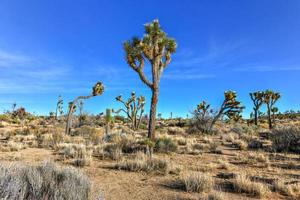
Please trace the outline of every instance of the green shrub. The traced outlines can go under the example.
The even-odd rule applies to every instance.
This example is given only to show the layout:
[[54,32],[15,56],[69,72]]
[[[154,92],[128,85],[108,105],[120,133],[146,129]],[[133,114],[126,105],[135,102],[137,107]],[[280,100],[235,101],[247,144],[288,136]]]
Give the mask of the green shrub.
[[160,138],[156,140],[155,147],[155,151],[163,153],[174,152],[177,150],[177,144],[170,138]]

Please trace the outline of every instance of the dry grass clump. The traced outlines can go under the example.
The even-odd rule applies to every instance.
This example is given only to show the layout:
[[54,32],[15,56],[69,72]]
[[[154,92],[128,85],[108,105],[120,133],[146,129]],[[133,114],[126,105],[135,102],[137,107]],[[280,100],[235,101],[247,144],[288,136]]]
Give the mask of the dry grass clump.
[[164,175],[173,172],[172,167],[168,161],[166,160],[159,159],[155,158],[151,158],[145,154],[141,152],[137,152],[134,158],[135,159],[124,159],[115,165],[116,168],[122,170],[132,171],[137,172],[142,171],[150,173],[162,174]]
[[180,137],[181,138],[177,138],[177,141],[178,145],[182,146],[186,146],[188,142],[186,138]]
[[233,183],[233,187],[235,192],[240,193],[246,193],[253,196],[260,198],[264,197],[264,196],[270,192],[267,186],[261,183],[251,181],[245,174],[237,174],[235,178],[232,183]]
[[19,164],[15,164],[7,166],[0,163],[0,199],[8,199],[12,200],[27,199],[71,199],[76,200],[91,199],[91,183],[88,177],[83,174],[79,171],[73,168],[68,167],[62,168],[50,162],[47,162],[40,166],[28,166]]
[[19,151],[26,148],[28,147],[21,142],[8,141],[7,146],[7,150],[10,151]]
[[206,199],[209,200],[224,200],[224,195],[220,192],[216,192],[208,194]]
[[262,163],[268,165],[270,163],[269,158],[268,156],[263,153],[255,152],[249,152],[249,153],[242,155],[240,155],[236,158],[240,161],[245,164],[253,164]]
[[182,180],[185,187],[185,190],[188,192],[196,192],[200,193],[207,192],[211,191],[214,185],[214,183],[213,178],[209,175],[199,172],[191,172],[193,173],[188,173],[183,176]]
[[46,133],[37,133],[36,136],[38,144],[39,147],[48,148],[56,149],[58,144],[59,144],[65,141],[67,137],[60,129],[51,129]]
[[236,148],[240,150],[246,150],[248,146],[248,145],[245,141],[241,140],[237,140],[232,143],[232,147]]
[[104,153],[105,157],[108,157],[113,160],[119,160],[121,159],[123,154],[120,145],[116,144],[109,144],[105,145],[104,149]]
[[299,153],[300,151],[300,128],[290,126],[292,127],[287,127],[278,129],[274,129],[270,135],[270,139],[272,140],[272,146],[275,151],[280,152],[289,152],[287,151]]
[[166,137],[161,137],[163,138],[158,138],[156,141],[154,149],[155,149],[155,151],[162,153],[166,153],[173,152],[177,151],[177,147],[178,148],[176,143],[170,138]]
[[183,128],[179,127],[168,127],[167,132],[169,135],[182,135],[186,132],[185,131]]
[[251,149],[262,149],[263,148],[263,144],[262,141],[261,141],[258,139],[253,138],[249,140],[248,144],[248,148]]
[[83,166],[90,165],[90,164],[92,161],[92,156],[93,150],[87,147],[86,145],[82,144],[73,144],[63,143],[59,145],[58,146],[58,150],[63,159],[73,159],[73,164],[77,166]]
[[234,135],[236,134],[230,133],[226,134],[222,134],[221,137],[222,141],[229,142],[231,143],[234,142],[234,141],[237,137]]
[[297,199],[295,198],[300,198],[300,183],[290,184],[285,184],[284,181],[280,180],[278,180],[274,182],[273,186],[275,191],[287,196],[291,197]]

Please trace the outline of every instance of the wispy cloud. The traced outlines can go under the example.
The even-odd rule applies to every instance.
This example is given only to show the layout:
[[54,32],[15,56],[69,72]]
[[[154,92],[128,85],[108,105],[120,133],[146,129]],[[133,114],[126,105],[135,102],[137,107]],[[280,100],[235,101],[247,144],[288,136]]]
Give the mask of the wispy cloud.
[[163,78],[173,80],[193,80],[204,79],[213,78],[216,76],[212,74],[202,74],[198,72],[197,73],[189,72],[182,72],[177,71],[163,75]]
[[70,67],[64,64],[58,63],[49,59],[34,58],[26,55],[18,53],[18,54],[0,50],[0,93],[23,93],[42,92],[46,92],[53,91],[59,89],[63,89],[62,79],[66,79],[70,73]]
[[32,59],[26,56],[18,54],[10,53],[0,50],[0,67],[7,67],[11,66],[27,64],[33,61],[32,60]]
[[247,66],[236,68],[234,68],[234,71],[247,72],[268,72],[285,71],[300,71],[300,66],[275,66],[257,65],[249,65],[251,66]]
[[219,70],[231,65],[239,58],[239,53],[240,49],[244,46],[245,42],[240,41],[238,42],[229,42],[225,44],[220,44],[213,40],[212,40],[202,54],[194,51],[190,49],[184,49],[179,52],[175,56],[172,66],[166,73],[165,77],[169,79],[180,79],[184,80],[199,79],[214,78]]

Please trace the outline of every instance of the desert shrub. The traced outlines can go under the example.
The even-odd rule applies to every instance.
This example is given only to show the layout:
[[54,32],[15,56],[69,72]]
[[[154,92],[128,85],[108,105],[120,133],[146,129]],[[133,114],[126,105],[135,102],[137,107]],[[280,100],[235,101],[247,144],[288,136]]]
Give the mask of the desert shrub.
[[104,159],[105,157],[105,145],[103,144],[99,144],[94,146],[93,147],[93,156],[97,157],[101,159]]
[[167,132],[168,134],[173,135],[177,135],[175,134],[182,135],[185,133],[185,132],[183,128],[177,127],[168,127]]
[[170,165],[168,161],[155,158],[152,158],[141,152],[138,152],[135,156],[135,158],[131,160],[125,160],[125,159],[118,163],[117,163],[115,167],[118,169],[122,170],[133,171],[137,172],[138,171],[143,171],[151,173],[161,174],[165,174],[169,173],[170,169]]
[[112,159],[113,160],[120,160],[122,157],[122,151],[121,147],[117,144],[109,144],[104,147],[105,155]]
[[208,146],[209,144],[209,151],[213,153],[217,152],[217,149],[219,145],[219,143],[215,142],[211,142],[213,141],[209,142]]
[[300,198],[300,183],[290,184],[285,184],[282,180],[278,180],[274,182],[273,186],[275,191],[287,196],[294,198]]
[[293,152],[300,153],[300,129],[295,127],[283,127],[285,128],[275,129],[274,129],[270,135],[270,139],[272,140],[272,146],[274,150],[278,152],[289,151]]
[[262,149],[263,147],[263,142],[258,139],[252,138],[254,139],[251,139],[248,143],[248,148],[251,149]]
[[234,134],[230,133],[226,134],[223,134],[221,137],[222,141],[229,142],[231,143],[234,142],[234,141],[236,138]]
[[22,144],[24,143],[18,142],[10,141],[7,143],[7,147],[9,151],[18,151],[26,148],[26,145]]
[[222,193],[220,192],[215,192],[208,194],[206,199],[209,200],[224,200],[224,197]]
[[183,146],[187,145],[187,139],[183,138],[178,138],[177,141],[178,145]]
[[9,115],[5,114],[0,114],[0,121],[10,122],[10,118]]
[[87,147],[86,145],[82,144],[73,144],[63,143],[58,146],[58,149],[60,155],[61,155],[63,159],[73,159],[73,164],[76,166],[85,166],[90,164],[92,160],[92,156],[93,150],[88,148]]
[[77,200],[90,199],[91,183],[88,177],[83,174],[79,171],[73,168],[69,167],[61,168],[53,163],[47,162],[40,166],[29,166],[18,164],[11,165],[7,166],[0,164],[0,199],[20,200],[21,199],[72,199]]
[[164,138],[160,138],[156,140],[155,147],[155,151],[163,153],[174,152],[177,150],[177,144],[170,138],[162,137]]
[[64,141],[66,137],[63,131],[60,130],[62,129],[56,128],[52,128],[54,129],[46,130],[38,130],[37,133],[35,133],[37,140],[38,146],[41,147],[48,148],[52,148],[56,149],[59,143],[65,142]]
[[76,129],[72,134],[72,135],[79,136],[87,137],[91,135],[96,133],[97,132],[95,128],[89,126],[83,125],[85,126],[82,126]]
[[193,144],[192,148],[195,149],[204,151],[202,150],[205,150],[209,149],[209,144],[198,143],[194,143],[196,144]]
[[269,190],[267,186],[261,183],[251,181],[245,174],[238,174],[233,181],[233,187],[235,192],[240,193],[246,193],[253,196],[261,198],[265,196],[268,192],[269,194]]
[[208,192],[212,190],[214,183],[213,178],[210,176],[206,174],[198,172],[192,172],[194,173],[189,173],[183,176],[182,180],[184,184],[186,192],[196,192],[200,193],[204,192]]
[[232,143],[232,147],[236,148],[240,150],[246,150],[248,146],[248,145],[245,141],[241,140],[237,140]]
[[231,130],[231,132],[238,133],[236,134],[243,135],[255,135],[253,134],[257,133],[258,129],[257,126],[253,125],[252,126],[248,126],[244,124],[235,124],[235,125]]

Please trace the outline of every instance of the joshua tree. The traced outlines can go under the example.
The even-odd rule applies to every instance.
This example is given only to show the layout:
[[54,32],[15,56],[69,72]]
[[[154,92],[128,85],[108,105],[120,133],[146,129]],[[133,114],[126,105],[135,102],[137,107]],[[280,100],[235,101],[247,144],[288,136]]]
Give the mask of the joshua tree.
[[61,116],[63,113],[63,100],[61,96],[62,95],[59,95],[56,107],[55,117],[56,121],[58,117],[58,112]]
[[264,103],[263,99],[264,95],[264,92],[260,91],[256,91],[258,92],[249,93],[250,96],[252,101],[253,101],[254,107],[253,106],[254,114],[254,119],[255,125],[258,125],[258,116],[259,110],[263,103]]
[[220,117],[224,115],[229,119],[237,120],[241,118],[241,113],[245,107],[241,105],[241,102],[236,100],[237,96],[236,92],[232,91],[225,91],[224,96],[225,98],[221,106],[221,107],[213,119],[210,126],[209,131],[210,132],[211,132],[214,125]]
[[92,94],[91,94],[87,96],[80,96],[76,98],[71,102],[69,104],[69,111],[67,117],[67,118],[66,131],[65,129],[66,134],[70,134],[71,128],[71,118],[75,108],[76,104],[79,100],[83,100],[103,94],[104,90],[104,84],[103,86],[102,82],[98,82],[94,85],[93,89]]
[[264,93],[263,102],[264,100],[264,102],[267,106],[267,111],[268,119],[269,129],[272,129],[273,127],[271,113],[273,108],[274,110],[274,106],[277,101],[281,96],[279,92],[275,92],[271,90],[266,90]]
[[123,100],[121,95],[117,96],[116,99],[117,101],[121,102],[124,106],[126,108],[122,108],[116,111],[112,111],[115,113],[120,113],[121,111],[125,113],[130,121],[131,121],[132,126],[131,124],[133,130],[138,130],[141,122],[142,116],[144,112],[145,101],[145,97],[141,96],[140,95],[137,99],[135,92],[131,92],[131,97],[126,101]]
[[[158,101],[159,93],[159,87],[161,76],[165,68],[170,64],[171,60],[171,55],[175,52],[177,45],[174,39],[168,37],[167,35],[161,28],[158,20],[154,20],[153,22],[145,25],[145,33],[144,37],[140,39],[135,37],[130,41],[126,41],[124,44],[124,48],[126,55],[126,60],[128,64],[133,70],[137,72],[141,80],[145,84],[151,89],[152,93],[150,113],[150,119],[148,133],[148,137],[154,140],[155,136],[156,109]],[[147,78],[145,72],[144,73],[145,60],[148,60],[151,65],[152,81]]]
[[173,113],[171,111],[170,113],[170,119],[174,118],[173,117]]

